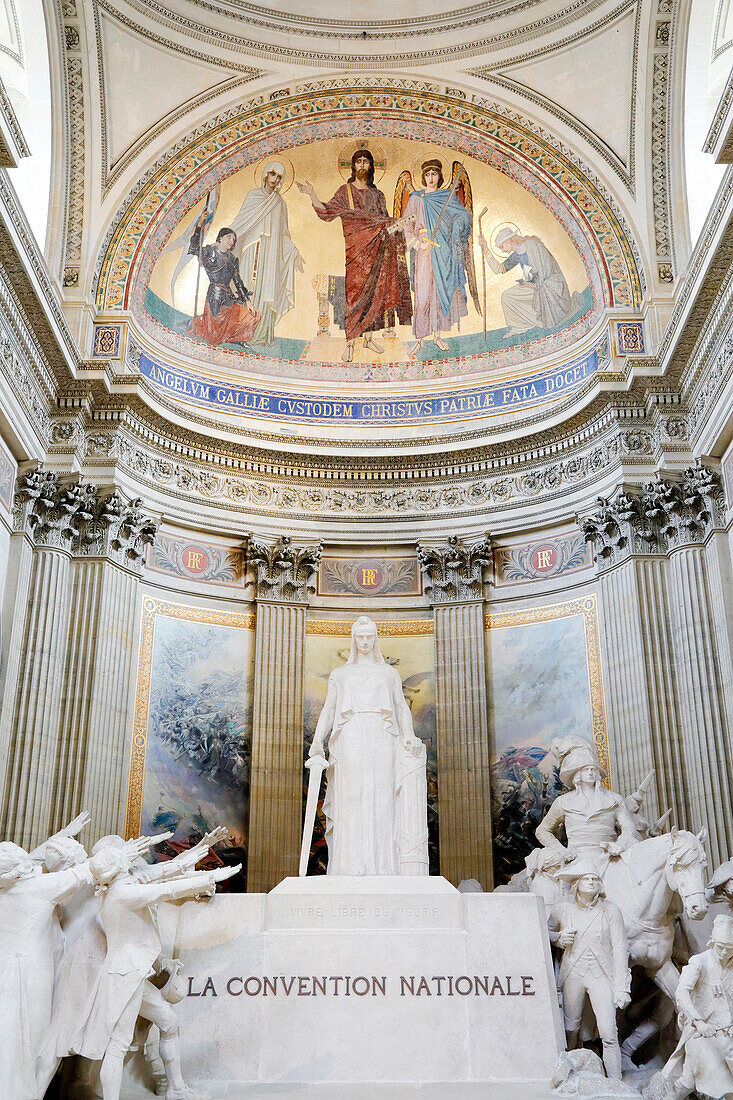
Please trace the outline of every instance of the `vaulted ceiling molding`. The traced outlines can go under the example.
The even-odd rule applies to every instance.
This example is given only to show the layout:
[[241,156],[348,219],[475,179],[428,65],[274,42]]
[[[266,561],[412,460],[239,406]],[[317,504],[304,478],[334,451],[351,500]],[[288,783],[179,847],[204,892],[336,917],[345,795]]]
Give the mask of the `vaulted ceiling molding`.
[[[535,20],[521,19],[522,12],[535,5],[520,0],[508,10],[520,17],[519,24],[478,38],[465,32],[495,17],[491,10],[474,14],[465,22],[443,22],[428,34],[440,32],[447,38],[454,39],[429,48],[400,51],[394,49],[381,53],[333,51],[308,47],[305,42],[294,43],[294,35],[326,41],[332,39],[342,42],[353,38],[354,42],[412,40],[425,34],[424,24],[408,25],[396,32],[382,29],[373,23],[368,31],[364,23],[348,31],[309,26],[300,28],[297,23],[279,27],[281,12],[259,19],[249,13],[245,18],[246,24],[267,32],[267,36],[251,37],[237,35],[234,21],[226,29],[214,25],[214,19],[222,15],[221,7],[206,0],[192,0],[210,17],[204,23],[175,12],[165,0],[126,0],[127,9],[174,32],[182,33],[214,47],[223,47],[262,59],[272,59],[292,65],[342,67],[360,70],[390,69],[446,62],[483,55],[514,46],[518,43],[540,38],[582,19],[605,4],[608,0],[572,0],[556,11],[551,4],[549,13]],[[273,33],[281,33],[282,42],[273,41]],[[506,8],[499,13],[505,17]]]
[[675,41],[675,20],[678,7],[673,0],[656,0],[652,26],[652,40],[653,52],[651,58],[651,146],[650,150],[654,236],[657,265],[657,280],[664,285],[672,285],[676,276],[676,266],[673,229],[670,213],[671,205],[670,166],[673,162],[671,146],[671,120],[669,116],[670,86],[670,73],[672,69],[672,52]]
[[62,282],[64,287],[75,291],[80,283],[85,206],[86,174],[85,84],[84,79],[85,58],[82,49],[82,25],[76,0],[56,0],[57,19],[63,34],[65,77],[65,150],[68,163],[66,192],[62,198],[66,205],[64,223],[63,269]]
[[[103,197],[137,156],[165,131],[197,108],[263,75],[263,71],[187,47],[142,29],[114,6],[106,0],[95,0],[93,10],[98,65],[101,145],[101,169]],[[113,158],[111,146],[112,132],[108,99],[108,65],[105,57],[104,22],[125,30],[133,39],[152,44],[172,55],[174,59],[176,55],[208,66],[212,71],[223,70],[221,79],[166,112],[132,140],[123,151]],[[227,71],[237,75],[226,76]]]
[[[638,52],[642,6],[637,0],[623,0],[614,10],[602,18],[559,40],[527,52],[467,71],[472,75],[518,95],[552,114],[585,140],[610,166],[634,197],[636,184],[636,135]],[[617,28],[620,21],[633,18],[632,71],[629,92],[627,149],[623,158],[604,139],[599,127],[594,129],[575,112],[534,89],[518,78],[513,71],[522,66],[526,68],[549,57],[565,53],[571,56],[570,52],[600,33]]]
[[15,0],[0,0],[0,4],[5,8],[7,20],[11,36],[11,43],[0,42],[0,50],[18,64],[24,67],[25,61],[20,23]]
[[717,61],[727,50],[733,46],[733,34],[727,38],[724,37],[724,29],[731,15],[731,0],[718,0],[713,37],[712,56],[712,62]]
[[94,275],[94,290],[99,310],[126,308],[132,268],[138,262],[142,237],[147,240],[175,201],[213,164],[220,163],[236,149],[244,149],[269,131],[282,131],[284,141],[295,123],[324,116],[323,111],[364,110],[365,116],[413,118],[423,124],[441,121],[453,130],[457,143],[474,133],[489,140],[565,196],[596,249],[613,289],[610,300],[638,306],[644,293],[643,267],[633,236],[608,189],[570,147],[542,127],[504,106],[457,89],[440,91],[436,82],[392,78],[342,77],[300,83],[235,106],[181,139],[150,168],[116,213],[99,250]]

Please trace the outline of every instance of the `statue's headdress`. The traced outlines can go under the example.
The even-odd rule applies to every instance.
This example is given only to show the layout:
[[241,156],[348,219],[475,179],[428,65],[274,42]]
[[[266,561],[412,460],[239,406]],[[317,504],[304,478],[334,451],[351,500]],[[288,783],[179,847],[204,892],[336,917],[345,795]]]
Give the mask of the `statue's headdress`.
[[607,774],[598,761],[596,754],[590,742],[576,735],[572,735],[564,738],[554,740],[551,747],[559,761],[560,781],[567,787],[572,787],[574,775],[584,767],[591,766],[597,768],[602,779]]

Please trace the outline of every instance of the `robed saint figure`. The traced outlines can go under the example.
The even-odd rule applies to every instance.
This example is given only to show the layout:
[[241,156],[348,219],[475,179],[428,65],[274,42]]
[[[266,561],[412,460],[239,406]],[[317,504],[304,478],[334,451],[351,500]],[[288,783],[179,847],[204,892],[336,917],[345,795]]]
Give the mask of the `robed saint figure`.
[[368,149],[359,149],[352,156],[350,178],[335,193],[330,201],[324,203],[318,197],[312,184],[307,181],[297,183],[299,190],[309,195],[316,214],[325,222],[341,218],[345,247],[345,292],[346,300],[345,327],[347,346],[342,358],[348,363],[353,359],[355,339],[363,335],[365,348],[381,355],[385,347],[375,342],[371,334],[392,327],[396,322],[409,325],[412,315],[410,285],[405,254],[405,241],[401,223],[388,215],[385,194],[374,184],[374,157]]

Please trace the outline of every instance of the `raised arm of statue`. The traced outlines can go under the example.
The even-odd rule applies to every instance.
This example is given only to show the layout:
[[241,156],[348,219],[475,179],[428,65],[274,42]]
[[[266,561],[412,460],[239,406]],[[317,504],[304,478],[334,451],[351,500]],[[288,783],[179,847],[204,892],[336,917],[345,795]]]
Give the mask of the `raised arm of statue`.
[[34,891],[38,894],[42,894],[47,900],[61,903],[82,887],[93,882],[88,861],[66,869],[39,875],[32,880]]
[[556,849],[563,852],[568,851],[555,834],[556,830],[564,823],[564,813],[557,798],[537,828],[535,834],[537,840],[542,846]]
[[195,871],[160,884],[148,883],[140,883],[130,888],[129,899],[133,908],[142,908],[165,901],[171,901],[191,897],[212,896],[215,890],[216,882],[235,875],[242,866],[221,868],[214,871]]
[[44,863],[46,846],[51,841],[61,837],[76,837],[86,826],[91,821],[91,816],[89,812],[84,810],[73,819],[68,824],[29,853],[32,860],[36,863]]
[[620,834],[616,843],[621,851],[625,850],[639,842],[639,838],[634,817],[623,800],[619,807],[617,815],[617,824],[620,830]]

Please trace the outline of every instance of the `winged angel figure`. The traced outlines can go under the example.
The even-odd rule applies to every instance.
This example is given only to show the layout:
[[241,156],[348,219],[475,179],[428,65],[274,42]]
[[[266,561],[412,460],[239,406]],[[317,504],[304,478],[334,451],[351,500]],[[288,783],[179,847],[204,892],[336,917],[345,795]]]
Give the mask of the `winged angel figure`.
[[407,246],[410,250],[410,277],[414,297],[413,332],[417,340],[411,355],[417,357],[426,339],[432,338],[432,342],[442,351],[450,350],[440,334],[460,325],[460,319],[467,315],[466,281],[477,310],[480,314],[472,241],[472,191],[468,175],[460,162],[453,161],[450,185],[445,187],[442,162],[438,159],[429,159],[421,164],[422,190],[414,189],[410,170],[403,170],[397,182],[394,199],[394,217],[404,223]]

